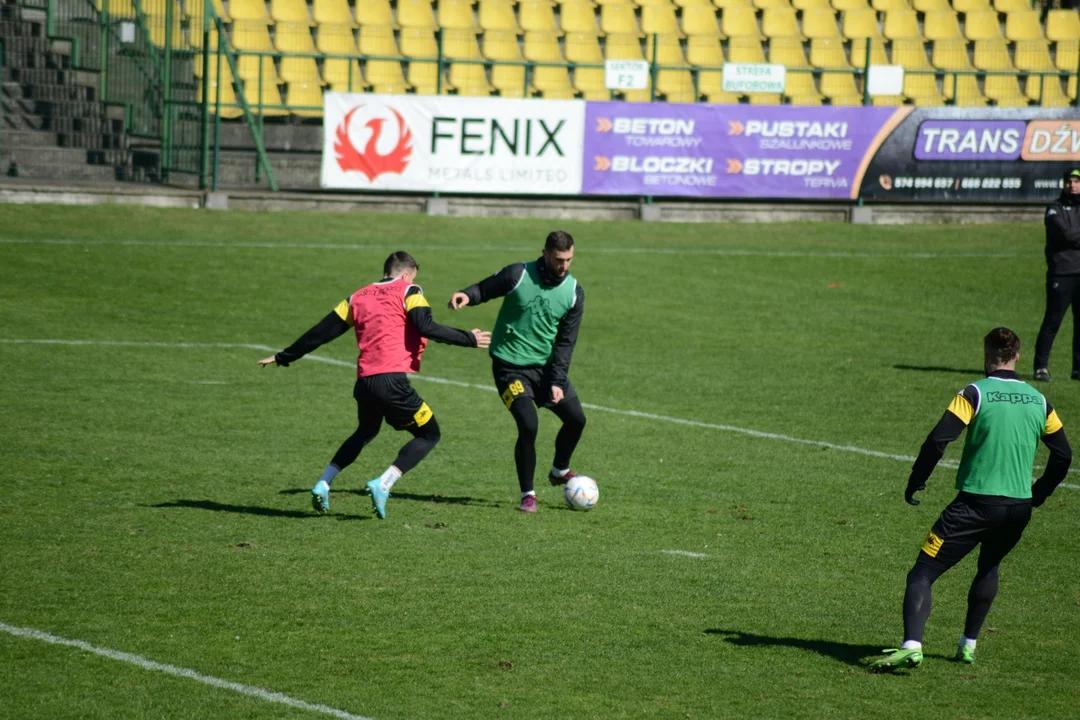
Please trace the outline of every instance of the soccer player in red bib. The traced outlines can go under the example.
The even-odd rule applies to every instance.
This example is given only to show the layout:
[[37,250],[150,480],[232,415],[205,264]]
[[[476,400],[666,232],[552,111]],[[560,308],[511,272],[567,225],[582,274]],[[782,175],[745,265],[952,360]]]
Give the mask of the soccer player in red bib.
[[410,384],[407,374],[418,372],[427,340],[466,347],[487,348],[490,342],[490,333],[476,329],[468,332],[436,323],[420,286],[413,284],[419,268],[410,254],[400,251],[390,255],[384,263],[384,280],[360,288],[285,350],[257,362],[261,367],[272,364],[284,367],[354,328],[359,351],[357,380],[354,387],[354,396],[358,405],[358,428],[341,446],[311,492],[313,508],[318,512],[328,512],[330,486],[339,472],[355,461],[361,451],[378,433],[384,418],[393,429],[409,431],[414,437],[402,447],[396,459],[381,476],[366,483],[375,511],[380,519],[386,518],[385,503],[395,482],[420,462],[440,441],[440,429],[432,411]]

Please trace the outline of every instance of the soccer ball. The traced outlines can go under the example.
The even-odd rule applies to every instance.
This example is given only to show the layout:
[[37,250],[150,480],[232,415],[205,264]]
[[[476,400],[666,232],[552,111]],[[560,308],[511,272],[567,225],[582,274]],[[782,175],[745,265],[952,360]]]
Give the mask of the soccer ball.
[[568,481],[563,492],[564,499],[569,507],[573,510],[586,511],[595,506],[598,501],[599,493],[597,483],[591,478],[584,476],[576,476]]

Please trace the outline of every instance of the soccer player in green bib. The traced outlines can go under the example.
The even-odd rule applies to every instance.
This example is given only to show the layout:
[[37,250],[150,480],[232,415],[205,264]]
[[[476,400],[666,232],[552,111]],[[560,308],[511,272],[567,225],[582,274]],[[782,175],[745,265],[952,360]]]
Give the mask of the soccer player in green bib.
[[536,462],[535,444],[538,428],[537,406],[550,409],[563,423],[556,439],[554,461],[548,478],[552,485],[562,485],[576,475],[570,469],[570,461],[587,421],[568,372],[584,308],[584,292],[569,271],[574,253],[574,239],[567,232],[555,231],[547,236],[542,256],[534,261],[509,265],[490,277],[454,294],[448,304],[452,310],[480,304],[500,297],[504,298],[492,333],[490,350],[496,387],[517,425],[518,437],[515,448],[515,460],[521,495],[520,511],[536,513],[537,505],[533,482]]
[[[974,663],[976,640],[998,590],[998,565],[1019,541],[1034,508],[1041,506],[1065,477],[1071,462],[1071,450],[1057,413],[1043,395],[1016,377],[1015,366],[1019,358],[1020,338],[1008,328],[996,328],[984,338],[986,378],[969,385],[954,398],[947,411],[925,441],[909,477],[905,498],[909,504],[919,505],[913,494],[922,490],[948,443],[957,439],[967,427],[967,437],[956,479],[957,497],[945,508],[925,539],[914,567],[908,574],[903,607],[905,643],[871,665],[876,670],[919,666],[923,660],[922,637],[931,607],[931,587],[934,581],[980,544],[976,575],[969,590],[965,626],[954,658],[959,662]],[[1032,485],[1032,467],[1040,438],[1052,453],[1043,475]]]

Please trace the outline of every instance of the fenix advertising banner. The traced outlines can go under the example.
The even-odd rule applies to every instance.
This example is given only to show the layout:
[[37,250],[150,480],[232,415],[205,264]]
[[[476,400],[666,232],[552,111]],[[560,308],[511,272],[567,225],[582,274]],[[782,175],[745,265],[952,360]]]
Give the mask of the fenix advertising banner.
[[324,98],[324,143],[320,184],[327,189],[437,191],[442,192],[557,195],[580,194],[585,101],[527,100],[325,93]]
[[1048,200],[1059,192],[1063,171],[1080,166],[1080,111],[1076,108],[1049,109],[1029,108],[1012,109],[920,108],[910,113],[889,136],[875,154],[863,178],[860,195],[866,199],[948,200],[996,201],[1007,200]]
[[587,194],[757,198],[855,199],[870,158],[888,135],[903,119],[911,108],[758,106],[740,105],[589,103],[587,107],[584,152],[583,192]]

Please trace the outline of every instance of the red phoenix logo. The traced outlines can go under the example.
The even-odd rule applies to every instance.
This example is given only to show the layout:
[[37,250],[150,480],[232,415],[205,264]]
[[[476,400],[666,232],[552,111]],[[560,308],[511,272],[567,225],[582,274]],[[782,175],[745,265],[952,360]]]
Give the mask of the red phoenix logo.
[[362,151],[355,148],[349,139],[349,127],[353,114],[361,109],[362,104],[348,112],[336,131],[336,140],[334,148],[338,165],[343,172],[356,171],[362,173],[371,182],[384,173],[394,173],[401,174],[407,168],[411,158],[412,144],[412,136],[404,121],[402,115],[392,108],[388,108],[396,119],[398,127],[398,142],[388,154],[378,154],[376,147],[382,134],[385,118],[372,118],[364,126],[371,130],[371,134]]

